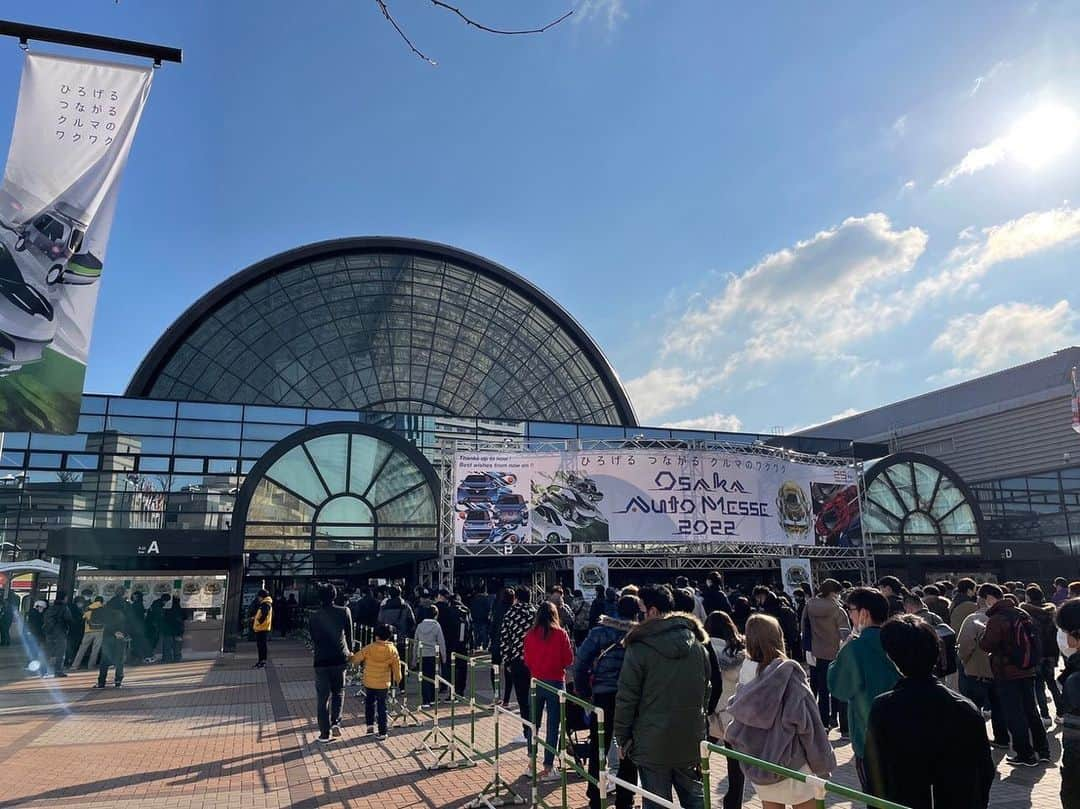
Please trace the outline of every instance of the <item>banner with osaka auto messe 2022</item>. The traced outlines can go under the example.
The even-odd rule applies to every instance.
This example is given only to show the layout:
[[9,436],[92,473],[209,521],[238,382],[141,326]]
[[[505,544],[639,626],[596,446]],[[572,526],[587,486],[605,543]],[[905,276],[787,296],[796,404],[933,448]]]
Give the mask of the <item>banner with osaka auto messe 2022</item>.
[[76,429],[96,303],[121,177],[151,85],[152,68],[32,53],[25,57],[14,126],[0,194],[0,430],[29,430],[45,433],[73,433]]
[[858,489],[855,468],[736,451],[619,449],[612,450],[549,452],[468,452],[455,455],[454,472],[455,542],[470,544],[493,543],[683,542],[765,543],[778,545],[856,547],[862,544]]

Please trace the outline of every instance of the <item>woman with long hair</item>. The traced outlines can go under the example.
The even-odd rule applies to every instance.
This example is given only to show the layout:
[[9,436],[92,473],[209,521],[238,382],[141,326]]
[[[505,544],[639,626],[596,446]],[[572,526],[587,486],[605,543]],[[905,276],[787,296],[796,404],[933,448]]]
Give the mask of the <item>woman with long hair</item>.
[[[803,667],[787,657],[781,625],[773,616],[757,613],[748,618],[746,629],[746,654],[749,660],[743,667],[738,688],[728,707],[732,720],[726,730],[726,743],[736,750],[790,769],[827,778],[836,765],[836,760]],[[782,809],[789,806],[799,809],[815,809],[814,787],[747,765],[745,769],[762,802],[763,809]]]
[[533,722],[538,732],[545,707],[547,714],[547,721],[541,780],[553,780],[559,777],[554,767],[555,750],[558,742],[560,709],[557,691],[564,689],[566,669],[573,663],[573,651],[568,634],[561,625],[556,606],[548,600],[538,606],[534,625],[524,637],[524,662],[533,678],[546,684],[549,688],[537,688],[533,711]]
[[509,671],[503,664],[503,655],[501,645],[501,629],[504,615],[514,601],[514,591],[508,587],[503,587],[499,593],[493,605],[490,620],[490,651],[492,663],[491,675],[493,692],[495,688],[495,671],[497,666],[502,675],[503,692],[501,703],[503,707],[508,707],[513,684],[513,680]]
[[[705,627],[720,670],[723,687],[715,708],[708,716],[708,735],[711,742],[725,744],[726,729],[732,718],[727,709],[728,702],[735,692],[739,682],[739,672],[746,658],[746,644],[729,614],[723,611],[714,611],[706,618]],[[742,806],[745,778],[738,760],[727,758],[726,762],[728,777],[728,788],[723,801],[723,809],[737,809]]]

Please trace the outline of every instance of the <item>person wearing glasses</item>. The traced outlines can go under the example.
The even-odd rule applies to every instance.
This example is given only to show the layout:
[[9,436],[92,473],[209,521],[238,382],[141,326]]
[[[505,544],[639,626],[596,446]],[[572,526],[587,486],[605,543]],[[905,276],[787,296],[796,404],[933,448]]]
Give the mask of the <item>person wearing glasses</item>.
[[901,675],[885,651],[880,640],[880,627],[890,616],[890,603],[879,590],[866,587],[857,587],[846,596],[845,605],[854,632],[840,648],[828,671],[827,680],[829,691],[833,697],[847,704],[849,730],[859,778],[864,792],[868,786],[865,764],[865,744],[871,705],[877,696],[893,689]]

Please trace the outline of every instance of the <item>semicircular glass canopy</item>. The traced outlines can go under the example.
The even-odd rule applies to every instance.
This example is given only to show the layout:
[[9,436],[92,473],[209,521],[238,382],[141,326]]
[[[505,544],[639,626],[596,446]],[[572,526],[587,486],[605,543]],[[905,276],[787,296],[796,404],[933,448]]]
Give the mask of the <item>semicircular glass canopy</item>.
[[247,512],[245,546],[247,550],[373,550],[376,541],[432,539],[437,535],[436,500],[425,474],[408,455],[386,442],[365,434],[335,433],[309,439],[285,452],[256,484]]
[[871,534],[875,552],[926,555],[977,555],[980,551],[976,517],[972,505],[946,472],[928,464],[902,460],[874,470],[874,476],[866,486],[865,497],[864,531]]
[[184,400],[371,410],[417,414],[616,425],[634,421],[619,383],[598,353],[530,293],[526,284],[508,282],[447,259],[432,256],[358,251],[279,269],[218,301],[169,347],[168,355],[135,394]]

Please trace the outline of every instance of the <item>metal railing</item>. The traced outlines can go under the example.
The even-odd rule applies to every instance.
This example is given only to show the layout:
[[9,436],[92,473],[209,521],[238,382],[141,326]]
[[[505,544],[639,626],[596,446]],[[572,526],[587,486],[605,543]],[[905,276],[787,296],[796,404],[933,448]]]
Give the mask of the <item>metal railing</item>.
[[827,795],[833,795],[861,802],[874,809],[910,809],[904,806],[816,776],[780,766],[711,742],[701,741],[701,770],[705,809],[712,809],[710,766],[710,754],[715,753],[723,755],[730,759],[782,777],[810,785],[815,791],[814,799],[818,809],[824,809]]

